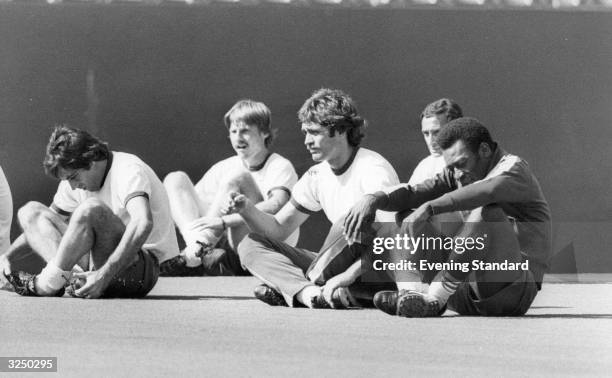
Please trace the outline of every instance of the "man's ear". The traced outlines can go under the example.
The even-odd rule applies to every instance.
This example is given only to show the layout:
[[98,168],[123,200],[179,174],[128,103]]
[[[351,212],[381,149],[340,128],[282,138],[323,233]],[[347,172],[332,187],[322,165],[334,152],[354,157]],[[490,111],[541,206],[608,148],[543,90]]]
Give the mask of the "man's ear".
[[493,152],[489,144],[484,142],[481,142],[481,143],[478,150],[479,156],[482,158],[489,158],[492,156]]

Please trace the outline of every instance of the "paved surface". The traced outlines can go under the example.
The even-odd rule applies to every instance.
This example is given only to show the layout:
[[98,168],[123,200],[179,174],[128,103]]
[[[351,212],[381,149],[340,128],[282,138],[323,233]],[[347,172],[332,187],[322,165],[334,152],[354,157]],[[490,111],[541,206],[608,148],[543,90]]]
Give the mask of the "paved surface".
[[598,376],[611,376],[612,369],[612,284],[600,283],[579,284],[551,283],[546,285],[526,316],[518,318],[459,317],[451,313],[441,319],[408,319],[392,317],[376,310],[316,310],[270,307],[252,298],[251,291],[257,280],[248,278],[162,278],[148,298],[140,300],[86,300],[67,298],[23,298],[12,292],[0,291],[0,356],[57,356],[60,376],[285,376]]

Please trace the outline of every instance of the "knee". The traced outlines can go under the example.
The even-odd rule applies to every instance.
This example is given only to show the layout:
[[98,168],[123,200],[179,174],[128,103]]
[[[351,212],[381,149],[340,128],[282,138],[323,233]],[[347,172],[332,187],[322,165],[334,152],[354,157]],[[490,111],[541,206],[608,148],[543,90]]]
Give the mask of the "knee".
[[103,202],[97,199],[93,198],[89,198],[80,204],[74,212],[71,218],[71,223],[72,221],[79,222],[85,222],[90,223],[94,221],[103,219],[106,212],[110,210]]
[[20,208],[17,213],[17,217],[20,224],[23,227],[35,221],[40,218],[45,211],[49,211],[48,207],[39,202],[34,201],[30,201]]
[[265,237],[262,236],[256,233],[248,233],[239,244],[236,250],[239,256],[241,263],[247,268],[256,258],[257,251],[260,249],[265,242]]
[[507,218],[506,214],[500,206],[495,204],[490,204],[475,209],[471,211],[468,217],[467,222],[500,222],[506,220]]
[[225,179],[222,180],[221,184],[221,188],[226,191],[233,190],[237,190],[247,183],[253,181],[251,174],[247,171],[243,169],[238,169],[230,172],[226,175]]
[[185,172],[180,171],[176,171],[170,173],[164,178],[163,183],[167,190],[174,190],[179,189],[185,187],[188,183],[192,183],[189,177]]

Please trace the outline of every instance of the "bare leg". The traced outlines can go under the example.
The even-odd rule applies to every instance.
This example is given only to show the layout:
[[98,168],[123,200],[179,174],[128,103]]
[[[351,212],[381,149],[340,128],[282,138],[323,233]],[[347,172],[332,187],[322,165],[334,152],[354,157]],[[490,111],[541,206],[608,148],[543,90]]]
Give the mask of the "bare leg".
[[179,230],[185,239],[187,244],[195,243],[190,234],[189,226],[192,221],[205,215],[207,211],[206,199],[202,197],[201,183],[198,182],[199,192],[185,172],[172,172],[165,177],[164,181],[164,185],[168,194],[172,217]]
[[[228,179],[222,183],[219,191],[206,215],[217,217],[222,215],[220,210],[223,205],[227,203],[228,195],[230,191],[238,192],[246,196],[254,203],[258,203],[264,200],[251,174],[245,170],[239,170],[228,175]],[[231,227],[228,231],[228,240],[231,247],[235,250],[240,242],[250,231],[246,223],[235,227]]]
[[91,259],[95,268],[102,266],[115,249],[125,232],[125,226],[109,207],[97,199],[88,199],[79,206],[74,213],[58,248],[57,253],[52,262],[59,268],[63,270],[70,270],[79,260],[83,256],[91,252]]
[[[65,233],[67,226],[66,222],[57,214],[41,203],[32,201],[23,206],[18,212],[18,220],[23,230],[25,240],[32,250],[41,256],[47,262],[55,256],[63,234]],[[21,247],[16,244],[16,248]]]

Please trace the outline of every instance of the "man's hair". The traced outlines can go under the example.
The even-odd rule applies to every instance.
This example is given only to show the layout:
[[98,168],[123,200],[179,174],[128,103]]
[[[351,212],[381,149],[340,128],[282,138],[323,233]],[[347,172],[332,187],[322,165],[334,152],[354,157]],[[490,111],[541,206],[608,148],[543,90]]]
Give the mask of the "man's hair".
[[330,136],[334,136],[336,131],[340,133],[346,132],[349,145],[354,146],[359,145],[364,136],[363,130],[367,124],[366,120],[361,117],[358,113],[354,103],[350,96],[341,90],[323,88],[314,92],[310,98],[305,101],[298,113],[298,118],[301,123],[315,123],[327,128]]
[[446,98],[442,98],[431,103],[427,105],[424,109],[421,114],[421,119],[440,115],[444,115],[446,121],[450,121],[464,116],[461,107],[457,103],[450,99]]
[[255,101],[248,99],[244,99],[235,103],[229,111],[224,116],[224,124],[229,129],[232,123],[244,123],[250,126],[256,126],[260,132],[269,134],[268,135],[265,140],[265,146],[269,148],[272,144],[276,136],[276,130],[271,128],[271,111],[264,103]]
[[437,141],[441,149],[446,150],[459,140],[463,141],[468,149],[477,154],[480,145],[484,142],[490,146],[492,150],[495,148],[495,144],[492,139],[489,132],[486,127],[481,124],[477,119],[468,117],[463,117],[451,121],[443,127],[437,136]]
[[110,153],[107,144],[85,131],[63,125],[57,125],[53,130],[46,148],[46,155],[44,159],[43,164],[46,174],[59,179],[59,169],[89,169],[94,161],[108,160]]

